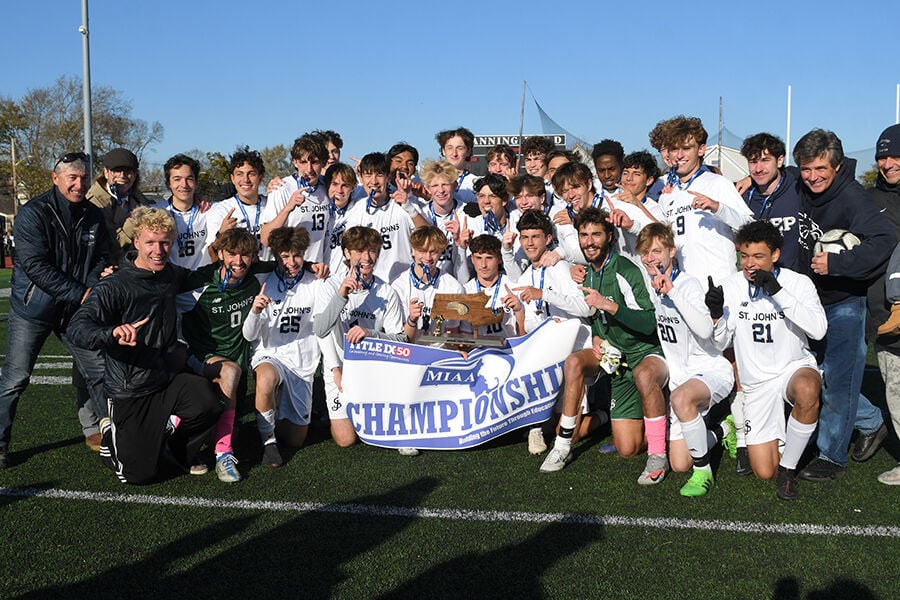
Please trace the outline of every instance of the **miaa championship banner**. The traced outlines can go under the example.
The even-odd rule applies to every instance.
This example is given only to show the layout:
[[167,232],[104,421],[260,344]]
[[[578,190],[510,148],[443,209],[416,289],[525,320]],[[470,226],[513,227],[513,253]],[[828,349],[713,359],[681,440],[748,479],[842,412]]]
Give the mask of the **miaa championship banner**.
[[518,428],[543,422],[549,418],[562,385],[563,363],[573,348],[580,323],[576,319],[559,322],[549,319],[527,335],[508,339],[508,348],[477,348],[465,358],[458,352],[425,346],[367,338],[356,344],[345,342],[342,384],[348,415],[361,440],[372,445],[391,448],[407,447],[448,450],[472,447]]

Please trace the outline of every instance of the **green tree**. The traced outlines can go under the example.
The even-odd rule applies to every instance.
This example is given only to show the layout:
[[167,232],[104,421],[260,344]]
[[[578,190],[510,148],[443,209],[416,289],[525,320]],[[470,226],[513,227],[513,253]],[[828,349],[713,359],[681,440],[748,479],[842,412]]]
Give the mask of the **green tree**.
[[[1,169],[4,176],[10,169],[9,153],[10,138],[15,138],[17,149],[17,177],[23,184],[29,197],[39,193],[50,186],[50,173],[57,158],[66,152],[83,149],[83,128],[82,85],[79,77],[61,76],[51,86],[29,90],[21,99],[0,98],[0,155],[3,161]],[[147,149],[162,140],[164,127],[158,122],[151,123],[132,117],[132,103],[119,91],[107,86],[97,86],[92,91],[92,113],[93,153],[95,157],[100,157],[114,147],[122,146],[131,149],[140,159]]]
[[863,186],[867,188],[873,188],[877,180],[879,172],[877,166],[873,165],[870,169],[862,174],[859,179]]
[[284,177],[288,175],[294,171],[290,158],[288,148],[282,144],[263,148],[260,152],[264,163],[266,174],[265,179],[268,180],[275,176]]

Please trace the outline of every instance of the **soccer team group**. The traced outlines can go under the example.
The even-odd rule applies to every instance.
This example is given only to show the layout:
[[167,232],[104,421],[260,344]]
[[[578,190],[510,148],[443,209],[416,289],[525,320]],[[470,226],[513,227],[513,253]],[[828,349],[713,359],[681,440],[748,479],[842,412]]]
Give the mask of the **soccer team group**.
[[[885,275],[900,230],[900,126],[889,127],[877,141],[878,186],[871,193],[855,181],[855,165],[832,132],[816,129],[801,137],[792,153],[796,167],[785,167],[785,143],[765,132],[745,139],[741,152],[749,161],[750,177],[736,185],[702,163],[708,135],[699,119],[680,116],[658,123],[649,136],[665,163],[663,172],[646,150],[625,155],[620,143],[605,139],[592,148],[593,171],[576,153],[557,150],[547,137],[529,137],[522,143],[523,175],[512,147],[500,145],[487,152],[488,174],[479,178],[468,171],[475,137],[464,127],[436,135],[442,159],[420,163],[417,149],[405,143],[364,156],[354,168],[340,161],[341,137],[333,131],[304,133],[290,149],[296,174],[268,181],[268,195],[260,193],[266,173],[260,154],[243,146],[229,158],[234,195],[211,204],[196,196],[200,164],[182,153],[164,164],[170,199],[151,205],[139,190],[138,160],[128,149],[114,149],[103,158],[103,174],[90,186],[86,155],[66,154],[55,164],[53,189],[24,205],[14,225],[17,243],[6,361],[0,381],[0,467],[8,466],[11,422],[44,338],[55,332],[73,353],[80,419],[87,442],[124,483],[153,480],[163,459],[193,474],[207,473],[214,452],[216,475],[227,483],[242,479],[232,445],[236,411],[254,373],[256,418],[266,467],[282,466],[280,446],[302,446],[311,420],[313,379],[321,362],[331,435],[340,447],[358,441],[342,395],[342,345],[370,337],[414,343],[436,328],[430,314],[437,293],[481,293],[503,321],[480,327],[479,335],[523,336],[546,319],[579,319],[581,331],[567,360],[555,418],[528,432],[528,452],[547,455],[539,470],[557,472],[572,459],[572,444],[609,422],[616,451],[624,457],[648,452],[638,484],[660,484],[670,470],[692,472],[680,495],[703,496],[715,486],[709,453],[720,441],[735,460],[735,473],[776,480],[778,498],[798,498],[797,480],[826,481],[841,475],[850,455],[859,462],[873,456],[889,432],[884,416],[860,391],[866,356],[866,319],[882,328],[875,342],[896,430],[900,422],[900,341]],[[443,321],[445,334],[472,332],[466,321]],[[797,466],[814,435],[818,453],[801,471]],[[883,483],[900,484],[900,466],[880,476]]]

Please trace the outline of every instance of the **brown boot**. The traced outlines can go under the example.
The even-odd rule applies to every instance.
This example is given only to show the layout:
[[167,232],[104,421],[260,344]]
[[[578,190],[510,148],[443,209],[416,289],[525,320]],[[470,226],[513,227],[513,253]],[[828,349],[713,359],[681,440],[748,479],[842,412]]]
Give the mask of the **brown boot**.
[[887,321],[881,325],[879,327],[877,331],[878,335],[896,335],[900,334],[900,304],[896,303],[891,306],[891,313]]

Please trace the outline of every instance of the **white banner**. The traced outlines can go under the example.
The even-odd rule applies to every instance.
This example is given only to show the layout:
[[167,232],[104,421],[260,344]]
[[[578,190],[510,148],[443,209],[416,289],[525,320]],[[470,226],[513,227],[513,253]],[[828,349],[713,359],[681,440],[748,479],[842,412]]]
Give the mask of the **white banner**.
[[388,448],[411,447],[423,449],[460,449],[478,445],[514,429],[540,423],[548,419],[561,389],[564,361],[573,350],[580,323],[576,320],[557,322],[549,318],[527,336],[508,339],[508,348],[478,348],[464,358],[458,352],[424,346],[386,341],[372,338],[353,345],[345,342],[342,384],[349,417],[362,442]]

